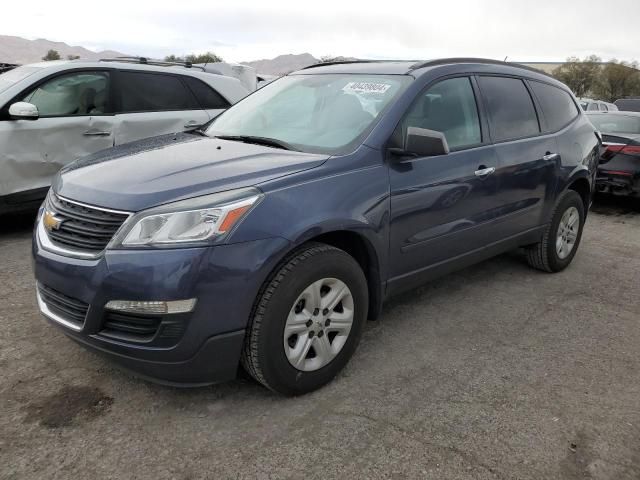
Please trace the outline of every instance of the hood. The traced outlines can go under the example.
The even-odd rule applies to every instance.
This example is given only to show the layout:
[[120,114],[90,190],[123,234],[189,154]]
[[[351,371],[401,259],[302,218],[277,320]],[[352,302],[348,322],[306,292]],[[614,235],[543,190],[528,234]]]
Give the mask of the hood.
[[156,137],[108,149],[89,156],[70,164],[61,171],[54,182],[54,191],[63,197],[89,204],[118,210],[137,211],[173,201],[237,188],[246,187],[321,165],[329,157],[324,155],[301,153],[257,145],[206,137],[193,134],[180,133]]

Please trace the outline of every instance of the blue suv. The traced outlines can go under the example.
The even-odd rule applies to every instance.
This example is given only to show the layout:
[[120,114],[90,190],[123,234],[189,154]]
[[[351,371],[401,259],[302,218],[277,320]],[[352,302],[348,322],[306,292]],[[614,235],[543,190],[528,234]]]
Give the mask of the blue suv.
[[542,73],[513,64],[476,59],[447,59],[423,62],[351,62],[313,66],[277,80],[236,104],[199,132],[168,135],[113,148],[70,164],[58,175],[38,215],[33,244],[38,306],[45,317],[76,341],[144,377],[167,384],[198,385],[233,379],[241,367],[266,387],[289,396],[309,392],[327,383],[342,369],[355,351],[366,320],[378,316],[385,298],[446,273],[522,246],[532,267],[555,273],[565,268],[575,256],[591,199],[601,141],[567,87]]

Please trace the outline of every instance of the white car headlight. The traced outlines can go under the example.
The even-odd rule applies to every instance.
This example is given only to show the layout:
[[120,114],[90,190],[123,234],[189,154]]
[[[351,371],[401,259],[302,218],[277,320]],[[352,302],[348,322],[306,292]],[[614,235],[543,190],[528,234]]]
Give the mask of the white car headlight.
[[165,205],[137,213],[128,219],[112,242],[113,247],[156,247],[193,244],[208,244],[230,232],[263,195],[256,188],[247,188],[198,197]]

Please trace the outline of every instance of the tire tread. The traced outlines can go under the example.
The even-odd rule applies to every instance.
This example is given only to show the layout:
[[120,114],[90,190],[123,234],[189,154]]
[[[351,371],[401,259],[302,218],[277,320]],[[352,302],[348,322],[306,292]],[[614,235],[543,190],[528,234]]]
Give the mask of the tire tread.
[[263,320],[270,301],[276,290],[286,277],[292,273],[298,264],[316,255],[331,251],[343,251],[327,244],[314,242],[303,245],[285,258],[266,281],[259,292],[250,316],[250,322],[245,339],[241,360],[241,364],[254,379],[270,390],[277,392],[268,382],[263,374],[258,353],[258,344],[263,326]]
[[[541,241],[531,246],[526,249],[527,262],[531,267],[545,272],[552,273],[556,271],[552,266],[550,261],[549,254],[550,243],[549,240],[553,232],[555,223],[556,216],[561,206],[565,203],[565,199],[572,196],[577,196],[579,199],[579,194],[573,190],[567,190],[558,200],[555,206],[549,222],[543,234]],[[581,224],[580,228],[584,227]]]

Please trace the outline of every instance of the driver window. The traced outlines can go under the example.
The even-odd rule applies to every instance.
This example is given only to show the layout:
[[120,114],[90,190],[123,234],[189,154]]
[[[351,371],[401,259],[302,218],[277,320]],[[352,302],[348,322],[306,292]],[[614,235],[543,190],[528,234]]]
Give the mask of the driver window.
[[408,127],[415,127],[433,130],[443,133],[451,150],[459,149],[481,143],[481,133],[480,124],[474,92],[469,78],[463,77],[441,81],[418,96],[402,123],[402,138],[405,138]]
[[37,108],[41,117],[87,115],[100,115],[108,112],[109,75],[105,72],[81,72],[56,77],[42,84],[23,98],[23,101],[34,104]]

